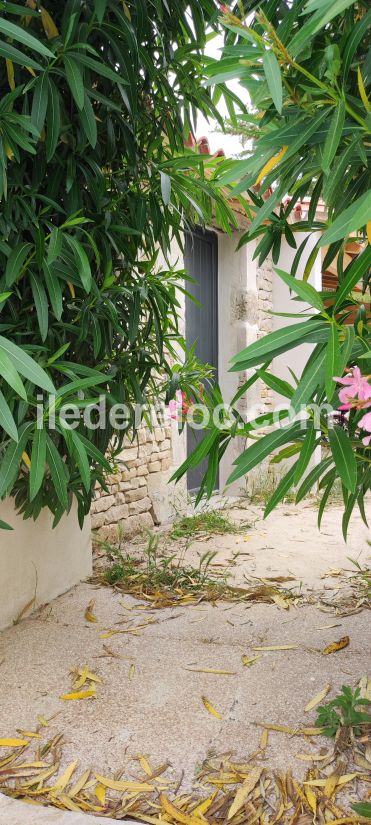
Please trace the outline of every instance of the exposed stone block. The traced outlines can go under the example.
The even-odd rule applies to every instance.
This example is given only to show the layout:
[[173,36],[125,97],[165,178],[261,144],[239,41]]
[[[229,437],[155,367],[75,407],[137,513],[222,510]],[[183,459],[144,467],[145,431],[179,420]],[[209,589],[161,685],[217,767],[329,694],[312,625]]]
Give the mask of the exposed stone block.
[[103,512],[99,513],[92,513],[91,515],[91,519],[92,529],[100,528],[104,523],[105,519],[105,514],[106,513]]
[[125,493],[125,498],[126,502],[131,502],[139,500],[144,498],[146,494],[146,489],[145,491],[144,487],[140,487],[139,489],[131,490]]
[[136,475],[139,477],[147,476],[149,472],[148,466],[146,464],[142,464],[142,466],[138,467],[137,470]]
[[116,523],[122,520],[127,518],[129,514],[129,509],[127,504],[114,505],[110,510],[105,513],[105,523],[107,524]]
[[105,495],[93,500],[93,504],[92,511],[94,513],[99,513],[105,511],[111,507],[115,502],[115,495]]
[[151,473],[157,472],[161,470],[161,462],[159,461],[153,461],[155,462],[151,462],[148,466],[148,470],[150,474]]
[[130,514],[143,513],[150,510],[152,505],[151,499],[147,496],[139,501],[134,501],[129,504],[129,510]]

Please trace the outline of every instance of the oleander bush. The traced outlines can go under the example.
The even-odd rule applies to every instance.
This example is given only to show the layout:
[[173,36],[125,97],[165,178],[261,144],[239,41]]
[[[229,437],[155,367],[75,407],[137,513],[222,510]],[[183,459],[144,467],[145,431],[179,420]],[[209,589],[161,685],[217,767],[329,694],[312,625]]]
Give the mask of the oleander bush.
[[[233,117],[237,98],[222,85],[213,94],[204,82],[212,60],[203,56],[207,33],[221,27],[215,0],[50,0],[15,3],[2,0],[0,8],[0,499],[10,494],[25,517],[36,518],[44,506],[53,512],[55,525],[76,496],[80,523],[88,512],[96,479],[104,483],[104,475],[122,442],[135,428],[134,406],[170,396],[179,388],[195,393],[204,370],[191,353],[178,358],[185,347],[178,330],[177,314],[185,275],[167,263],[172,238],[180,242],[184,222],[209,222],[212,215],[227,232],[234,219],[226,201],[204,170],[210,160],[185,147],[190,130],[195,131],[198,112],[222,121],[216,106],[222,94]],[[108,420],[103,428],[90,429],[84,419],[73,421],[61,415],[62,405],[72,404],[98,424],[94,405],[102,394],[109,413],[116,404],[125,404],[129,411],[119,429]]]
[[[221,7],[228,40],[221,61],[208,67],[209,86],[217,89],[226,79],[237,78],[251,96],[251,110],[239,119],[238,128],[250,145],[240,160],[230,160],[214,173],[220,186],[231,185],[233,195],[248,191],[251,207],[251,223],[240,244],[255,240],[260,265],[270,253],[277,265],[283,237],[295,250],[291,273],[275,268],[276,277],[284,279],[297,303],[295,322],[260,339],[233,357],[232,371],[247,372],[247,380],[232,401],[230,420],[219,428],[211,424],[202,442],[177,472],[176,478],[208,455],[209,463],[198,497],[213,492],[219,461],[231,439],[241,434],[248,439],[247,447],[237,459],[229,481],[237,481],[270,457],[289,464],[265,509],[266,515],[295,487],[298,502],[319,483],[320,492],[319,523],[333,487],[340,479],[344,502],[343,531],[346,536],[350,516],[356,504],[366,521],[365,500],[371,484],[371,394],[370,371],[371,349],[370,303],[371,223],[370,161],[371,147],[371,11],[367,0],[295,0],[288,2],[240,3],[237,8]],[[288,400],[282,424],[263,435],[256,430],[274,423],[273,412],[253,422],[243,421],[238,411],[238,398],[259,379]],[[314,344],[301,376],[285,382],[268,372],[274,357],[285,352],[290,366],[290,352],[304,341]],[[317,291],[308,281],[315,259],[324,247],[323,271],[336,264],[338,283],[336,291]],[[304,220],[293,220],[294,207],[306,196],[310,207]],[[358,254],[349,261],[345,245],[354,240]],[[321,447],[322,456],[309,471],[316,448]],[[304,266],[304,279],[296,278],[299,262]],[[221,403],[220,395],[216,389],[209,403]],[[294,418],[300,412],[305,414],[305,425]],[[322,204],[326,215],[318,217],[318,206]],[[313,247],[313,232],[321,234]],[[304,233],[302,242],[297,243],[298,233]],[[317,421],[314,407],[321,411]]]

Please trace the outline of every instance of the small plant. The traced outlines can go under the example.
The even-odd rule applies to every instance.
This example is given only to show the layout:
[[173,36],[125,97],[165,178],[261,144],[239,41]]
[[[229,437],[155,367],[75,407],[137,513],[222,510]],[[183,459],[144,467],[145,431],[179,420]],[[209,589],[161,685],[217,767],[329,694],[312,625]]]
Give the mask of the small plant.
[[[355,566],[356,570],[352,578],[352,583],[363,602],[366,602],[367,606],[371,606],[371,567],[363,567],[355,560],[350,558],[351,563]],[[366,542],[370,545],[370,541]]]
[[113,564],[110,568],[97,574],[97,578],[103,583],[116,586],[125,592],[137,598],[153,598],[155,602],[154,606],[160,606],[184,599],[188,600],[193,598],[197,601],[201,599],[212,600],[222,597],[228,590],[227,578],[229,573],[225,571],[219,575],[208,572],[216,553],[209,551],[199,556],[199,566],[183,565],[182,560],[175,555],[165,556],[159,550],[159,537],[148,531],[148,539],[142,558],[135,557],[123,552],[121,543],[118,548],[106,542],[101,543]]
[[175,523],[169,536],[173,539],[189,539],[196,538],[202,535],[219,535],[240,533],[242,529],[247,529],[250,525],[246,523],[239,524],[235,524],[228,516],[217,510],[205,510],[200,513],[192,516],[185,516]]
[[371,725],[371,714],[359,708],[366,706],[371,706],[371,701],[361,697],[361,692],[359,687],[352,691],[351,687],[343,686],[340,694],[328,703],[320,706],[317,710],[317,717],[315,725],[319,727],[324,728],[323,735],[333,739],[340,728],[347,728],[352,731],[356,737],[361,735],[362,727],[366,724]]

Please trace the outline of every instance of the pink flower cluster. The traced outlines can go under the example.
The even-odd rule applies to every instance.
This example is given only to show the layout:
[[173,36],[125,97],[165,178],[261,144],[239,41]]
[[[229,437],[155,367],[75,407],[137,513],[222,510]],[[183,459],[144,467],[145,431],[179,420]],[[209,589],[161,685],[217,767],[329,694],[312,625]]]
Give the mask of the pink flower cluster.
[[[343,378],[334,376],[334,380],[343,385],[343,389],[339,391],[339,398],[342,403],[339,409],[343,411],[355,408],[360,409],[366,408],[371,406],[371,386],[366,377],[362,376],[360,369],[356,366]],[[369,445],[371,440],[371,412],[367,412],[359,421],[359,427],[370,434],[364,437],[362,441],[365,446]]]

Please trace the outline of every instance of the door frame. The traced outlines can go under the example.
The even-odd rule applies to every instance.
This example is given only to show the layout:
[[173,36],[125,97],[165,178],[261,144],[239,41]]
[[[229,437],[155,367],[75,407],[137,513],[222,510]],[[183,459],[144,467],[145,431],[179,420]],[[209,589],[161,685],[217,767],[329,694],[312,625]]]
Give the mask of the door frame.
[[[218,233],[210,229],[203,229],[195,227],[190,230],[185,230],[184,266],[187,270],[187,243],[192,242],[193,237],[203,240],[209,240],[211,251],[211,270],[215,279],[212,297],[213,299],[212,313],[214,318],[216,318],[215,334],[213,336],[213,366],[215,370],[214,375],[216,383],[219,379],[219,303],[218,299],[219,287],[218,235]],[[186,298],[185,305],[185,339],[188,346],[187,336],[187,316],[188,310],[192,305],[191,300]],[[189,428],[187,428],[186,445],[187,457],[193,450],[195,445],[190,444],[190,435]],[[196,493],[199,488],[189,485],[189,471],[187,474],[187,489],[190,494]],[[215,492],[219,491],[219,468],[216,480]],[[193,272],[189,271],[191,278]]]

